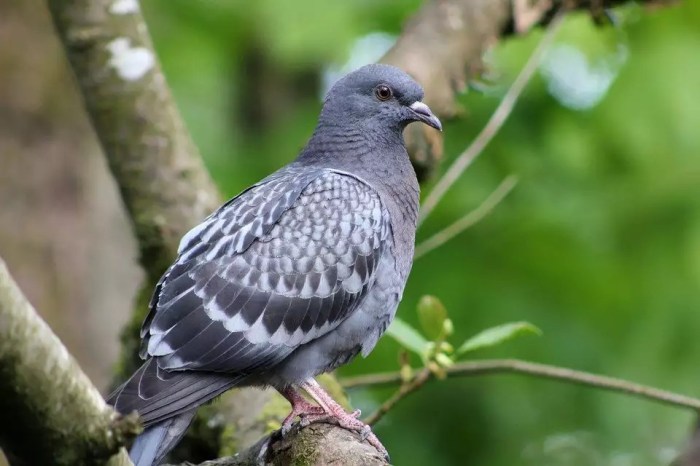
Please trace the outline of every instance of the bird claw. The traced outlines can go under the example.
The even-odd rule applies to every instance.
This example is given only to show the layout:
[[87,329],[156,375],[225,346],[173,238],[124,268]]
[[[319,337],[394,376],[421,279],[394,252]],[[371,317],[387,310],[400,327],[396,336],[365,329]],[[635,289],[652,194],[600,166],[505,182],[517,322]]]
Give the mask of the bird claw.
[[372,431],[369,425],[365,425],[362,429],[358,431],[359,436],[360,434],[361,441],[363,441],[367,440],[372,433]]
[[286,423],[283,423],[279,431],[282,438],[285,438],[287,435],[291,430],[293,426],[293,423],[289,423],[285,422]]
[[[366,441],[377,449],[388,460],[388,453],[386,449],[372,431],[370,426],[358,419],[360,415],[360,410],[356,410],[350,413],[327,413],[324,411],[321,413],[303,413],[300,417],[299,425],[303,428],[315,423],[323,422],[333,424],[345,429],[355,432],[359,435],[362,442]],[[281,432],[283,436],[287,434],[291,428],[291,424],[287,427],[285,422],[282,427]]]
[[360,436],[362,442],[366,441],[381,453],[387,462],[390,462],[389,454],[387,450],[372,431],[370,425],[365,425],[358,433]]
[[[306,427],[311,424],[315,422],[322,422],[323,419],[320,419],[317,417],[312,418],[311,416],[305,416],[301,418],[300,419],[299,423],[301,427]],[[321,418],[325,418],[328,416],[324,414],[324,415],[320,416]]]
[[305,427],[312,423],[317,416],[327,416],[323,408],[306,404],[303,409],[297,410],[293,410],[284,420],[280,429],[281,436],[284,437],[289,433],[294,425],[294,420],[298,415],[299,419],[299,424],[301,427]]
[[312,379],[301,386],[322,406],[313,406],[301,399],[292,391],[288,390],[285,395],[293,406],[293,411],[285,420],[285,424],[299,414],[300,419],[300,426],[305,427],[313,423],[322,422],[333,424],[358,434],[362,442],[367,442],[374,447],[388,460],[389,456],[387,451],[368,425],[360,420],[361,411],[357,409],[349,413],[322,390],[316,381]]
[[378,450],[388,462],[389,460],[389,453],[372,431],[370,426],[358,419],[360,413],[358,409],[350,413],[333,413],[315,417],[314,419],[303,420],[302,422],[307,421],[307,425],[314,422],[327,422],[337,425],[342,428],[355,432],[359,435],[361,442],[367,442]]
[[323,413],[308,415],[301,417],[300,422],[301,427],[306,427],[314,423],[325,422],[330,423],[334,423],[335,418],[333,415],[329,414],[324,411]]

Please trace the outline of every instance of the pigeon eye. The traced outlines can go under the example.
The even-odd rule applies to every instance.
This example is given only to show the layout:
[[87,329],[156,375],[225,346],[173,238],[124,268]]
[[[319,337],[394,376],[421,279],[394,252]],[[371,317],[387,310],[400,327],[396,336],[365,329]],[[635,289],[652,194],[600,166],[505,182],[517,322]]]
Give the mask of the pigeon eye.
[[376,87],[374,91],[375,95],[379,100],[384,101],[389,100],[392,96],[392,92],[391,88],[386,85],[382,84],[381,84]]

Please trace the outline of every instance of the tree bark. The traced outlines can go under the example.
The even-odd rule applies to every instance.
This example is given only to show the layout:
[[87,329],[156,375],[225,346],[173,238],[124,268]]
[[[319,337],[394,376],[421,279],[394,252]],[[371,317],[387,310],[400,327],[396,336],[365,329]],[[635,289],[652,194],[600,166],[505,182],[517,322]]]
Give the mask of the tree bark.
[[60,341],[30,305],[12,279],[3,261],[0,258],[0,411],[4,420],[0,425],[0,445],[10,456],[23,464],[88,465],[127,465],[131,463],[122,447],[126,441],[138,432],[138,423],[135,416],[120,418],[103,400],[99,393]]
[[[301,465],[320,466],[335,464],[346,466],[385,466],[389,464],[374,447],[361,441],[358,435],[333,425],[324,423],[317,423],[303,428],[295,427],[285,438],[281,438],[277,432],[265,437],[249,448],[236,455],[202,463],[198,466],[257,466],[263,464],[273,466]],[[192,466],[190,462],[176,466]]]
[[155,284],[175,256],[180,238],[219,205],[220,200],[216,188],[208,175],[177,110],[159,65],[137,2],[101,0],[47,0],[52,17],[77,80],[88,112],[128,212],[139,247],[141,264],[147,276],[133,319],[123,338],[124,354],[119,372],[122,378],[131,373],[140,363],[136,357],[138,342],[138,328],[147,310],[146,303]]
[[54,22],[81,90],[90,117],[130,215],[141,252],[140,261],[151,282],[155,282],[172,261],[182,235],[219,205],[219,196],[180,118],[162,73],[138,7],[138,2],[95,0],[48,0]]
[[[413,76],[425,88],[425,101],[441,119],[449,119],[460,113],[455,97],[466,89],[468,81],[478,76],[484,69],[482,57],[486,49],[494,45],[511,19],[511,0],[433,0],[426,3],[418,13],[409,21],[397,42],[380,61],[400,67]],[[424,125],[410,125],[405,132],[405,141],[420,181],[428,179],[438,166],[442,158],[443,142],[441,132]]]
[[[501,40],[514,34],[525,34],[535,26],[547,23],[558,9],[588,9],[595,18],[602,17],[606,8],[625,3],[619,0],[429,0],[410,20],[396,43],[380,61],[397,66],[407,71],[425,88],[425,101],[441,119],[448,120],[460,114],[461,109],[457,102],[457,96],[466,90],[469,82],[478,78],[486,69],[483,59],[485,52]],[[427,180],[439,166],[443,155],[443,134],[425,125],[409,125],[405,133],[406,144],[420,182]],[[673,0],[639,0],[647,5],[662,5],[673,3]]]

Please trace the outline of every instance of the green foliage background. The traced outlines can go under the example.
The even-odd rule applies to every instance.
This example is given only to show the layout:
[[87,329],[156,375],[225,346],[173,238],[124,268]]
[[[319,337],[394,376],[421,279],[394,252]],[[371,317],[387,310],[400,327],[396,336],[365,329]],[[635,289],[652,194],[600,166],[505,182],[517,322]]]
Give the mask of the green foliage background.
[[[539,75],[531,83],[505,127],[432,216],[418,235],[422,239],[480,203],[506,175],[517,174],[521,183],[488,219],[415,263],[399,316],[417,325],[416,304],[423,293],[437,295],[449,309],[458,342],[486,327],[509,321],[530,320],[544,331],[542,338],[523,338],[473,357],[518,357],[613,375],[693,395],[700,394],[700,2],[688,1],[674,7],[649,11],[627,6],[621,30],[598,28],[582,14],[569,18],[557,42],[572,44],[594,59],[611,55],[621,43],[627,47],[627,59],[604,99],[589,111],[568,110],[547,92],[547,82]],[[312,130],[319,107],[320,72],[327,66],[344,63],[355,39],[371,32],[397,33],[421,2],[391,0],[321,1],[155,0],[143,4],[167,78],[197,143],[223,193],[232,195],[293,158]],[[687,437],[693,418],[690,413],[624,396],[515,375],[493,375],[430,384],[397,407],[376,428],[396,464],[561,465],[666,465]],[[492,69],[500,74],[495,92],[466,94],[460,98],[466,110],[464,117],[445,124],[446,158],[455,158],[483,125],[542,33],[508,40],[491,53]],[[385,337],[369,359],[357,361],[341,373],[347,375],[397,369],[398,343]],[[389,394],[387,390],[351,392],[354,403],[368,412]]]

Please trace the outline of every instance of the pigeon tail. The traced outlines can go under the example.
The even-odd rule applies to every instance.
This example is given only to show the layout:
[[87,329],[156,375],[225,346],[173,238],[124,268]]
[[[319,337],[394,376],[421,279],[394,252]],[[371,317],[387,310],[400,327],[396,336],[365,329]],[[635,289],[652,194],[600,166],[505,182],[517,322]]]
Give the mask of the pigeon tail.
[[145,431],[136,438],[129,453],[131,459],[135,466],[155,466],[161,463],[165,456],[178,442],[186,432],[194,416],[196,410],[192,410],[180,414],[145,429]]
[[[118,413],[137,411],[145,427],[145,431],[136,438],[130,451],[130,456],[135,466],[157,466],[182,437],[192,421],[198,407],[212,400],[225,391],[243,382],[247,376],[241,375],[233,377],[215,374],[201,374],[174,372],[169,373],[164,371],[159,375],[157,366],[152,359],[145,362],[137,372],[108,398],[108,403],[112,405]],[[143,394],[154,394],[146,398]]]

